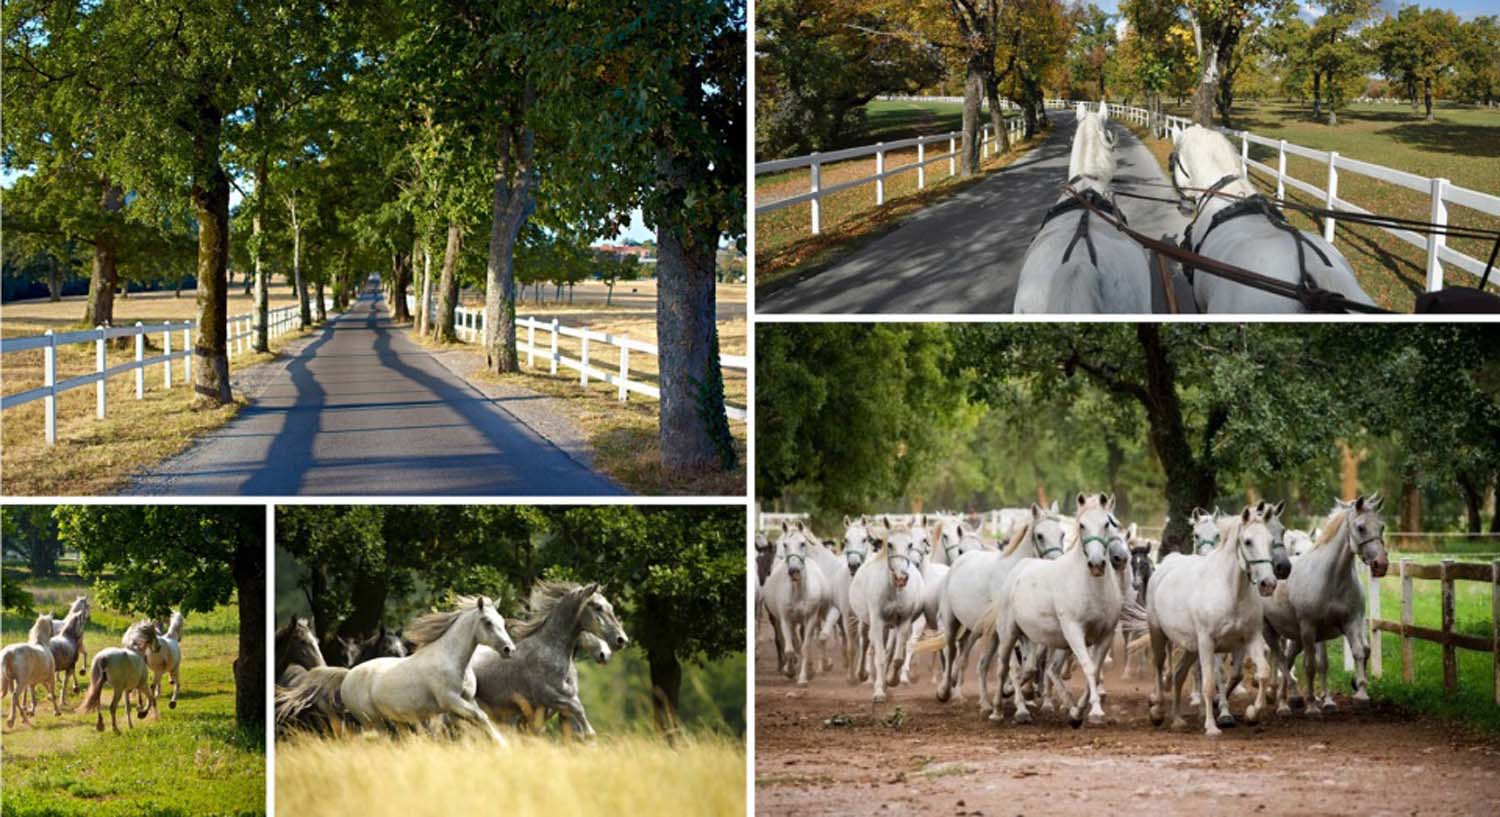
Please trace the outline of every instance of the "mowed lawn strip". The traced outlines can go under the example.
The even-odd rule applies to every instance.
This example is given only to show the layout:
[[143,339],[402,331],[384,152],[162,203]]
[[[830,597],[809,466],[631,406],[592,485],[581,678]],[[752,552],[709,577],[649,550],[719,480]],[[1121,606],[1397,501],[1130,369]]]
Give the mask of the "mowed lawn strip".
[[[264,815],[265,759],[262,744],[237,728],[234,715],[233,662],[238,652],[237,608],[230,604],[207,614],[188,615],[183,638],[182,687],[176,709],[167,709],[171,683],[164,681],[160,717],[154,713],[131,729],[126,726],[123,700],[116,714],[122,735],[109,731],[109,687],[103,694],[105,733],[95,732],[95,715],[72,711],[83,701],[88,677],[80,678],[80,692],[74,696],[70,684],[62,717],[55,716],[45,690],[40,695],[34,728],[25,727],[18,718],[16,729],[5,731],[3,747],[4,812],[7,816],[74,815],[81,817],[136,817],[140,815]],[[102,648],[117,646],[132,617],[100,608],[96,599],[94,615],[84,637],[90,660]],[[39,610],[61,614],[78,594],[93,592],[81,584],[50,583],[44,588],[31,587]],[[31,623],[9,614],[3,618],[4,643],[23,642]]]

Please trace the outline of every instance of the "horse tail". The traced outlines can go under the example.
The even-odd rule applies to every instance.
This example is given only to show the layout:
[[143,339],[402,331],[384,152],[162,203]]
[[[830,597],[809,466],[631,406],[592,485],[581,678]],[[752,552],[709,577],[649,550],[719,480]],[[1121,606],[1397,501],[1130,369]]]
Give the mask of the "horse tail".
[[184,625],[184,618],[181,612],[174,611],[170,619],[169,628],[166,633],[167,637],[175,641],[181,642]]
[[344,710],[340,697],[341,684],[348,672],[347,668],[325,668],[308,671],[298,679],[295,686],[287,687],[278,686],[275,696],[275,714],[277,731],[281,732],[294,727],[319,726],[343,718]]
[[99,708],[104,684],[107,679],[107,655],[102,652],[96,654],[92,663],[90,675],[90,684],[84,700],[78,711],[85,712],[93,712]]
[[997,598],[989,604],[981,615],[976,634],[978,643],[985,643],[998,629],[998,617],[1002,610],[1001,600]]
[[945,648],[947,641],[947,637],[946,633],[940,633],[937,635],[923,639],[916,644],[915,651],[916,654],[923,654],[937,652]]
[[0,696],[10,693],[12,685],[18,685],[18,674],[12,668],[15,652],[7,651],[0,658]]

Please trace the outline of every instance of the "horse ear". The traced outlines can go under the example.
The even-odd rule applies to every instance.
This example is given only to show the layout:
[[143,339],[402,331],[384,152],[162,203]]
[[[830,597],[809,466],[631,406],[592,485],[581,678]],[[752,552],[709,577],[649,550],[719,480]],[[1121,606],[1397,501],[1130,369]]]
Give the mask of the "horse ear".
[[1101,502],[1105,507],[1107,511],[1113,512],[1115,505],[1115,496],[1111,492],[1109,495],[1101,494]]
[[1050,504],[1049,508],[1050,512],[1055,513],[1059,512],[1059,506],[1058,501],[1054,499]]
[[1086,495],[1081,492],[1077,494],[1076,500],[1077,508],[1082,509],[1086,503],[1087,499]]
[[1372,511],[1378,511],[1383,503],[1383,497],[1377,492],[1370,497],[1367,503],[1368,508]]
[[1285,509],[1286,501],[1282,500],[1274,506],[1274,516],[1281,516]]
[[481,611],[483,611],[486,605],[486,600],[484,596],[481,595],[477,597],[476,604],[476,608]]
[[784,519],[781,523],[781,527],[784,535],[785,534],[790,532],[790,526]]
[[843,523],[846,528],[853,526],[850,517],[846,514],[843,518]]
[[1033,502],[1030,507],[1031,514],[1034,519],[1040,519],[1045,510],[1037,503]]
[[1253,511],[1251,507],[1247,505],[1243,510],[1241,516],[1241,521],[1247,523],[1250,521]]
[[1202,517],[1208,514],[1208,511],[1200,506],[1193,509],[1190,515],[1190,520],[1195,522]]

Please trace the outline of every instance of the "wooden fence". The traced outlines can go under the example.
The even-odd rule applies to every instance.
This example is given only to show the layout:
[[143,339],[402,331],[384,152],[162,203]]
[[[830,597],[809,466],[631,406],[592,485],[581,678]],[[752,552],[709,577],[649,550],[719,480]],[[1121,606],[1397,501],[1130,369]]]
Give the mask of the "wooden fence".
[[[1380,581],[1372,577],[1369,586],[1369,625],[1374,632],[1391,632],[1401,637],[1402,680],[1408,683],[1415,682],[1414,638],[1442,645],[1443,685],[1448,693],[1456,692],[1458,687],[1457,648],[1490,653],[1493,661],[1493,696],[1496,704],[1500,706],[1500,558],[1488,563],[1468,563],[1445,559],[1438,564],[1420,564],[1402,558],[1398,563],[1398,575],[1402,582],[1400,622],[1381,619]],[[1455,632],[1455,581],[1471,581],[1489,583],[1492,589],[1492,609],[1491,632],[1489,638]],[[1415,625],[1413,621],[1414,579],[1441,581],[1441,626],[1437,629]],[[1377,677],[1382,677],[1381,645],[1379,638],[1371,638],[1370,672]]]

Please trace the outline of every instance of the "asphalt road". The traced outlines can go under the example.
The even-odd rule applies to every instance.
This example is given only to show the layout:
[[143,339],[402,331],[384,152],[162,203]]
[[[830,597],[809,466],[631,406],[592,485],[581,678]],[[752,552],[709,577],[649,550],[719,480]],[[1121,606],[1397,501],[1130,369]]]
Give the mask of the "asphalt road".
[[465,495],[616,495],[624,489],[575,460],[510,414],[501,401],[491,401],[450,371],[393,325],[381,296],[367,293],[345,313],[335,318],[291,360],[279,377],[230,423],[198,440],[192,447],[134,482],[129,493],[184,495]]
[[[1055,126],[1045,142],[986,180],[906,218],[899,226],[835,262],[831,267],[770,295],[757,295],[757,313],[912,313],[935,314],[1010,313],[1024,256],[1047,210],[1059,200],[1061,186],[1066,182],[1075,115],[1069,111],[1052,114]],[[1130,186],[1145,194],[1171,197],[1170,184],[1146,146],[1121,124],[1112,122],[1118,165],[1115,188]],[[1171,204],[1121,198],[1117,201],[1131,226],[1153,236],[1179,234],[1186,221]]]

